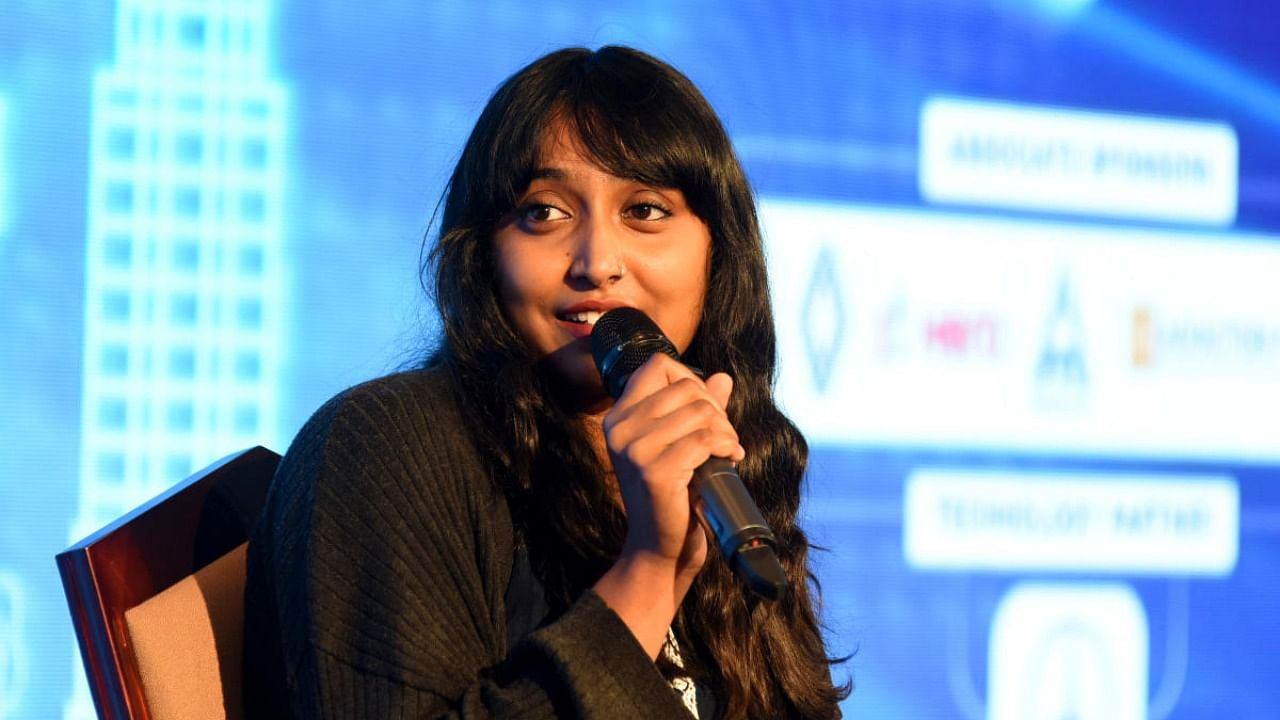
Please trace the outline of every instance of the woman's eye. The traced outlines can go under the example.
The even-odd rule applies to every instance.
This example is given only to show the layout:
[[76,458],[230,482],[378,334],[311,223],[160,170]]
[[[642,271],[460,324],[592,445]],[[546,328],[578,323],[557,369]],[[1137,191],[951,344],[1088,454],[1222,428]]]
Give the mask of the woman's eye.
[[670,216],[671,212],[667,209],[654,203],[641,203],[628,207],[625,213],[630,218],[643,221],[648,221],[659,220]]
[[554,206],[543,203],[533,203],[525,206],[521,209],[521,215],[523,219],[529,222],[539,223],[552,221],[567,218],[568,214]]

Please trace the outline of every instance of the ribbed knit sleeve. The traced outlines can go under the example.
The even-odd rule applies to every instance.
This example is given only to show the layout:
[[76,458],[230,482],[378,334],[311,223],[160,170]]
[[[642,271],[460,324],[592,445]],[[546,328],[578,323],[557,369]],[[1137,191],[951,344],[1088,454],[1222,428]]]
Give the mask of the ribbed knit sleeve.
[[488,478],[440,374],[427,371],[396,375],[353,388],[321,407],[300,433],[282,461],[250,545],[246,611],[246,697],[248,717],[362,718],[678,718],[684,708],[626,626],[594,593],[587,592],[566,613],[518,642],[507,655],[505,595],[514,553],[512,524],[505,498]]

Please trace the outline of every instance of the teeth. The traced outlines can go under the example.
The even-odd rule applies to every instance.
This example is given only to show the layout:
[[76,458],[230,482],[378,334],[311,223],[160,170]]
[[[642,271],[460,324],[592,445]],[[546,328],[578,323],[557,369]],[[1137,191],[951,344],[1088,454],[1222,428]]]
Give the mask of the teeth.
[[566,314],[565,319],[577,323],[583,323],[593,325],[603,313],[596,311],[589,311],[587,312]]

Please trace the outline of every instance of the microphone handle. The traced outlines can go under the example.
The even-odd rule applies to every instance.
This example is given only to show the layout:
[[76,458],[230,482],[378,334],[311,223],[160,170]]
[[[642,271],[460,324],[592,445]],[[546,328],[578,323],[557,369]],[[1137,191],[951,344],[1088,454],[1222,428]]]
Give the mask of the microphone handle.
[[712,457],[696,469],[690,486],[694,497],[694,508],[700,520],[716,540],[723,554],[735,571],[753,593],[770,601],[777,601],[787,590],[788,580],[775,552],[776,538],[748,493],[732,463],[728,459]]

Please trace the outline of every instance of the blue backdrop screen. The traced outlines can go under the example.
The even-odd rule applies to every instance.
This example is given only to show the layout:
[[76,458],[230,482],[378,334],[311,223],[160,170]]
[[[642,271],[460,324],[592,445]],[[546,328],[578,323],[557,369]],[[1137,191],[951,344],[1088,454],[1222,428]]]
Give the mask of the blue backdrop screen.
[[338,390],[414,361],[434,329],[416,277],[420,245],[454,159],[490,91],[517,67],[561,45],[635,44],[684,69],[720,111],[760,198],[779,333],[779,398],[812,445],[804,519],[815,542],[831,651],[853,657],[835,671],[857,687],[844,709],[851,718],[1272,718],[1280,715],[1275,649],[1280,642],[1280,114],[1280,15],[1267,3],[1116,0],[872,0],[868,2],[595,4],[568,0],[534,4],[220,0],[0,2],[0,465],[0,719],[93,716],[52,555],[221,455],[256,443],[282,450],[313,409]]

